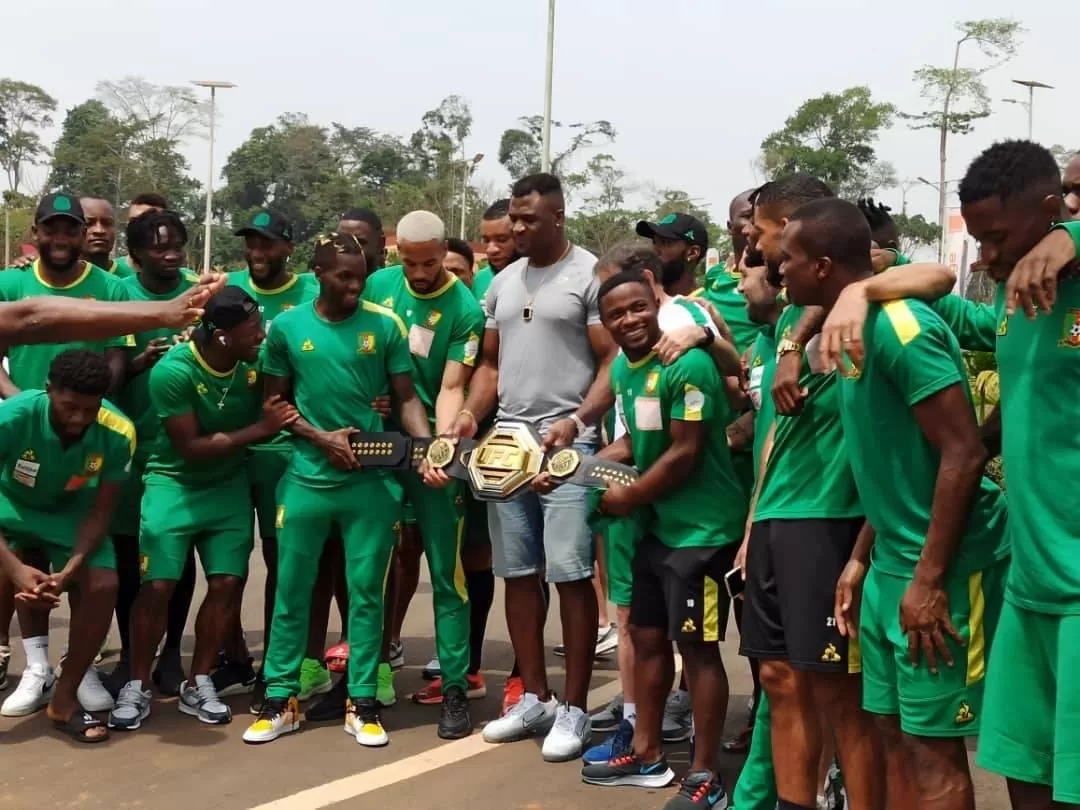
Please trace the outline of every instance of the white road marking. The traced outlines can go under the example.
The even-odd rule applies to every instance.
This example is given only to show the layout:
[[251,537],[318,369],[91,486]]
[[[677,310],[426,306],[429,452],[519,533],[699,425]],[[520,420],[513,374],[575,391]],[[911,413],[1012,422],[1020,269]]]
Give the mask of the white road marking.
[[[422,775],[433,770],[457,763],[484,753],[496,750],[501,746],[484,742],[481,732],[477,731],[468,738],[440,745],[416,755],[357,774],[339,779],[256,806],[250,810],[319,810],[393,785]],[[590,690],[587,703],[593,707],[605,705],[618,693],[620,686],[619,678]],[[681,658],[676,656],[676,671],[681,670]]]

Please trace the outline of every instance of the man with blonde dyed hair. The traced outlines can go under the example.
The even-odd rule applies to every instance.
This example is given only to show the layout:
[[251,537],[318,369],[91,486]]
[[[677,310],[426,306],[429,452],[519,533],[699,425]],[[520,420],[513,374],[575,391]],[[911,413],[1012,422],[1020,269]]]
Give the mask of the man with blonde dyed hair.
[[[477,357],[485,317],[469,289],[442,265],[447,251],[446,230],[441,218],[422,209],[403,216],[396,230],[401,271],[389,270],[370,277],[366,297],[394,311],[405,324],[415,386],[435,435],[447,432],[462,409]],[[436,646],[442,677],[413,697],[418,702],[443,704],[437,735],[445,740],[468,736],[472,730],[466,697],[480,698],[487,693],[481,673],[469,674],[470,609],[461,561],[465,501],[456,484],[442,489],[427,488],[412,471],[400,475],[405,497],[415,513],[418,532],[403,538],[402,556],[417,567],[420,550],[427,556],[432,585],[436,632]],[[403,613],[411,592],[400,599],[399,608]]]

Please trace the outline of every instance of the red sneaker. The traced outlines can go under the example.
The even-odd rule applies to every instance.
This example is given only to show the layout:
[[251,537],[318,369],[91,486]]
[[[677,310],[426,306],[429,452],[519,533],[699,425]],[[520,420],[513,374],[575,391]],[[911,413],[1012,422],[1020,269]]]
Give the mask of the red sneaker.
[[[420,690],[412,695],[411,699],[415,702],[422,705],[435,705],[443,703],[442,684],[442,679],[436,679]],[[466,697],[471,700],[480,699],[486,696],[487,692],[485,680],[482,673],[467,674]]]
[[501,716],[506,714],[510,709],[520,701],[524,694],[525,690],[523,680],[519,677],[509,677],[505,683],[503,693],[503,700]]
[[349,658],[349,644],[345,642],[335,645],[327,650],[324,659],[328,669],[333,672],[342,673],[346,672]]

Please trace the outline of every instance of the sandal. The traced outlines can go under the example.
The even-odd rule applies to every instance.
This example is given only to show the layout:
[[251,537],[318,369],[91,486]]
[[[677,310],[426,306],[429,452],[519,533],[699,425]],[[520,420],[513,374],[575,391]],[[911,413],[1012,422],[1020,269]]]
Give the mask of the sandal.
[[[76,742],[87,744],[94,744],[106,741],[110,737],[105,723],[78,707],[67,721],[52,720],[54,727],[65,734]],[[87,732],[97,728],[106,728],[106,733],[99,736],[88,736]]]

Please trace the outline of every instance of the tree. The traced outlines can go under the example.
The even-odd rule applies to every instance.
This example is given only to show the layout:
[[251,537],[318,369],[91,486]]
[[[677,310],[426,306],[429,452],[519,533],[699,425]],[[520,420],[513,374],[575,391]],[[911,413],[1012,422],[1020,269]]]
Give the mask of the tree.
[[98,97],[119,120],[143,122],[142,137],[149,141],[161,140],[179,143],[193,136],[201,135],[208,128],[210,111],[209,103],[200,99],[192,87],[157,85],[139,77],[129,76],[117,81],[102,81],[97,83],[95,90]]
[[[939,220],[944,222],[947,214],[947,148],[949,135],[965,135],[973,131],[975,122],[990,115],[990,98],[982,77],[990,70],[1002,64],[1014,55],[1020,35],[1025,31],[1018,22],[1003,17],[961,22],[956,27],[961,36],[955,43],[952,67],[923,66],[915,71],[914,78],[921,86],[921,96],[928,101],[928,108],[922,113],[901,115],[911,121],[912,129],[932,129],[938,131],[939,163]],[[979,67],[961,67],[960,60],[963,45],[973,43],[989,62]],[[943,254],[944,245],[939,239],[939,260]]]
[[910,217],[905,212],[891,216],[900,234],[899,245],[899,251],[907,256],[911,256],[919,247],[934,245],[940,239],[940,229],[938,225],[927,221],[920,213]]
[[761,165],[769,179],[796,172],[806,172],[825,181],[842,196],[853,198],[866,195],[879,188],[895,185],[895,170],[888,164],[878,162],[874,145],[880,133],[891,125],[896,110],[892,104],[875,102],[868,87],[856,86],[837,93],[829,93],[805,101],[785,122],[784,127],[768,135],[761,144]]
[[[542,142],[543,116],[534,115],[520,118],[521,127],[504,130],[500,140],[499,161],[514,180],[539,172],[542,164]],[[603,143],[613,143],[617,134],[612,124],[604,119],[588,123],[565,124],[552,120],[552,130],[566,130],[570,135],[570,139],[563,149],[552,156],[551,172],[561,177],[568,174],[572,159],[580,152]]]
[[188,165],[178,150],[177,142],[163,137],[149,137],[149,123],[133,119],[122,120],[113,115],[101,101],[92,99],[68,110],[63,123],[61,134],[54,147],[53,165],[47,184],[49,189],[67,189],[77,193],[104,197],[120,208],[139,192],[151,190],[165,194],[173,207],[184,213],[195,213],[190,201],[200,185],[188,175]]
[[582,173],[563,178],[585,189],[581,208],[567,223],[571,240],[599,256],[616,245],[634,238],[634,227],[644,214],[640,211],[625,208],[626,196],[634,190],[628,185],[625,171],[618,167],[611,154],[597,154],[590,160]]
[[57,101],[37,85],[10,79],[0,79],[0,165],[7,175],[8,189],[17,192],[23,177],[23,166],[37,164],[48,153],[37,131],[53,124],[51,114],[56,110]]

